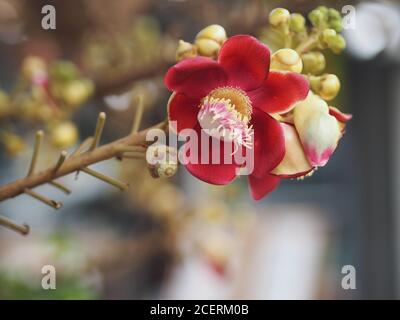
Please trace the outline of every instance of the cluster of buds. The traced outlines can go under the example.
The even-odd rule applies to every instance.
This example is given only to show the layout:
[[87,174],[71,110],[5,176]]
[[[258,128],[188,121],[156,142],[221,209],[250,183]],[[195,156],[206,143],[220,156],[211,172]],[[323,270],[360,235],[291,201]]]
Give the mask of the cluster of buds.
[[[352,116],[342,113],[337,109],[328,105],[327,101],[333,100],[337,95],[340,89],[340,80],[336,75],[324,73],[326,65],[325,51],[329,50],[338,55],[345,47],[345,39],[339,34],[342,30],[342,19],[338,11],[321,5],[308,14],[308,25],[306,17],[298,13],[290,13],[287,9],[277,8],[270,13],[269,20],[270,27],[268,32],[264,32],[264,41],[275,50],[271,57],[271,70],[286,71],[302,73],[307,77],[311,90],[307,99],[295,105],[291,112],[281,116],[280,120],[294,125],[309,157],[309,161],[314,167],[324,165],[326,161],[322,154],[335,149],[344,131],[345,124]],[[301,161],[296,160],[296,165],[300,166]]]
[[17,84],[10,95],[0,89],[0,121],[11,125],[2,127],[1,141],[8,153],[14,155],[23,150],[23,138],[15,133],[20,126],[29,126],[45,125],[52,136],[53,145],[58,148],[66,148],[76,143],[79,136],[77,127],[69,120],[73,112],[87,101],[93,93],[94,87],[92,81],[84,77],[73,63],[65,61],[56,61],[50,64],[40,57],[34,56],[28,56],[22,62],[20,74]]
[[222,26],[214,24],[207,27],[203,29],[196,35],[195,40],[193,44],[182,40],[179,41],[178,47],[176,53],[176,60],[179,61],[189,58],[198,56],[198,55],[212,58],[216,58],[222,45],[227,39],[227,35],[225,30]]
[[328,101],[334,99],[338,94],[340,87],[340,82],[337,76],[333,74],[324,74],[326,63],[324,51],[329,50],[338,55],[346,46],[344,38],[340,33],[342,30],[342,19],[340,14],[337,10],[323,6],[319,6],[308,14],[309,23],[307,25],[307,19],[301,13],[290,13],[288,10],[281,8],[274,9],[269,16],[269,21],[270,27],[263,33],[262,38],[271,48],[275,50],[271,58],[271,69],[278,70],[302,73],[308,76],[310,82],[310,86],[314,93],[318,95],[323,99]]

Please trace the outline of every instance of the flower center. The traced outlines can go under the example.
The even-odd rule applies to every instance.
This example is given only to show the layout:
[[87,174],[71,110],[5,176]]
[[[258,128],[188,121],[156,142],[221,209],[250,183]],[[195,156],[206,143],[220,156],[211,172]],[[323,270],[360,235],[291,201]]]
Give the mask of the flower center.
[[210,135],[221,140],[234,142],[235,150],[242,145],[248,148],[252,147],[253,128],[249,124],[252,112],[252,108],[250,100],[244,91],[236,88],[228,87],[221,87],[210,92],[201,102],[198,117],[199,122],[202,128]]

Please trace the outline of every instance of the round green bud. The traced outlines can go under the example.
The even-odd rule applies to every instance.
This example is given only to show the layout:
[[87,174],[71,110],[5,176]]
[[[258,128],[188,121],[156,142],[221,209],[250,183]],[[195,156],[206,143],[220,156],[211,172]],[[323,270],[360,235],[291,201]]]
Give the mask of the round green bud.
[[318,9],[313,9],[308,15],[308,17],[310,21],[314,27],[322,27],[326,19],[326,17],[322,11]]
[[343,28],[342,24],[342,20],[340,19],[341,20],[335,19],[337,20],[330,20],[329,23],[329,27],[333,29],[337,32],[341,32]]
[[318,6],[316,9],[320,11],[321,11],[324,16],[327,16],[329,12],[329,9],[325,6]]
[[338,34],[333,40],[330,44],[329,47],[334,53],[338,54],[345,49],[346,45],[346,44],[345,40],[343,36]]
[[336,9],[330,8],[328,11],[328,15],[330,19],[341,19],[341,14]]
[[281,8],[276,8],[271,11],[269,15],[269,21],[272,26],[277,26],[285,24],[289,22],[290,17],[290,13],[287,9]]
[[304,53],[301,57],[303,61],[303,69],[304,73],[319,74],[325,69],[326,63],[325,57],[321,52],[317,51],[315,52],[310,52]]
[[294,32],[300,32],[305,30],[305,20],[304,16],[298,13],[292,13],[290,17],[290,30]]
[[334,42],[337,35],[337,32],[333,29],[325,29],[322,33],[322,40],[329,48],[331,44],[332,43]]
[[330,8],[328,11],[328,23],[329,27],[337,31],[338,32],[342,31],[342,18],[340,12],[335,9]]

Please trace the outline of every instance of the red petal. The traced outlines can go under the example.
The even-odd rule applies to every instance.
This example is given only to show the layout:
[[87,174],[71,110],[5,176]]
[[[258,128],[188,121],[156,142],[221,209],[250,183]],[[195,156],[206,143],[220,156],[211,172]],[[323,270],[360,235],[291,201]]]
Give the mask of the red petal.
[[309,91],[309,84],[305,77],[297,73],[289,72],[273,72],[271,71],[268,77],[258,89],[248,92],[248,94],[252,102],[254,107],[258,108],[268,113],[284,113],[289,111],[293,108],[295,103],[305,99]]
[[277,166],[282,160],[285,154],[285,143],[283,130],[279,122],[269,115],[259,110],[255,109],[253,111],[251,124],[253,125],[254,133],[254,170],[252,174],[257,177],[264,176]]
[[[176,121],[176,131],[179,133],[181,130],[189,128],[194,128],[198,121],[197,117],[199,110],[199,106],[200,100],[195,98],[189,98],[183,94],[179,93],[173,93],[170,98],[168,102],[168,116],[170,121]],[[172,127],[174,130],[175,132],[175,127]]]
[[280,181],[279,177],[268,174],[265,175],[265,176],[258,178],[253,175],[250,175],[248,179],[250,192],[254,200],[259,200],[274,190],[278,185]]
[[[218,141],[214,138],[203,133],[203,136],[208,138],[209,146],[209,155],[210,159],[215,152],[220,152],[219,164],[212,164],[210,160],[209,163],[203,164],[201,162],[202,147],[200,142],[201,138],[201,130],[198,124],[195,129],[197,133],[199,144],[194,146],[195,141],[188,141],[184,146],[184,153],[190,157],[189,148],[197,149],[197,158],[196,156],[197,163],[191,163],[184,165],[190,173],[199,179],[210,184],[221,185],[225,185],[236,179],[236,171],[238,167],[233,160],[232,151],[229,153],[231,160],[232,158],[231,164],[224,162],[224,142]],[[220,150],[213,150],[213,140],[218,149]]]
[[267,46],[263,44],[255,38],[247,35],[238,35],[230,38],[225,42],[220,51],[218,61],[224,68],[229,77],[229,85],[236,87],[240,87],[243,91],[252,90],[259,87],[268,74],[270,62],[270,52]]
[[329,109],[329,114],[335,117],[339,122],[343,122],[343,123],[347,122],[353,118],[353,115],[351,114],[344,113],[342,112],[338,109],[334,107],[330,106]]
[[169,90],[184,93],[189,97],[197,98],[201,98],[205,96],[216,87],[225,86],[227,82],[227,76],[222,66],[221,66],[215,61],[209,58],[203,57],[196,57],[183,60],[169,69],[165,77],[165,84]]

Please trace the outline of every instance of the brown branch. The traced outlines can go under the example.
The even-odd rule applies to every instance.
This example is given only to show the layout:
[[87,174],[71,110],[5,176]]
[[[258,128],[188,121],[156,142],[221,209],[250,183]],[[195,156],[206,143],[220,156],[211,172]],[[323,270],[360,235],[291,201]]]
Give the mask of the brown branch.
[[121,147],[134,146],[140,145],[146,142],[145,139],[147,131],[154,128],[166,129],[166,120],[152,127],[110,143],[81,154],[77,154],[64,160],[61,167],[54,171],[54,165],[47,169],[33,173],[25,177],[9,183],[0,187],[0,202],[17,196],[24,193],[28,190],[47,183],[51,183],[55,179],[81,170],[90,165],[116,157],[121,153]]

